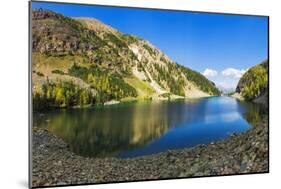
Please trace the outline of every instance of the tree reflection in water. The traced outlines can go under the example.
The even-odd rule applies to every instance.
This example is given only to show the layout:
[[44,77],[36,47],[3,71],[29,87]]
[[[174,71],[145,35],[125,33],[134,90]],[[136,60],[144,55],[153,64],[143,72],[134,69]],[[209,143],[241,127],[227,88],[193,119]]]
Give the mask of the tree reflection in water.
[[[165,145],[170,146],[172,142],[181,143],[176,147],[188,146],[196,143],[204,143],[227,136],[229,132],[239,132],[249,128],[246,122],[240,119],[245,118],[250,124],[254,125],[260,121],[261,107],[250,103],[239,102],[232,98],[226,97],[213,97],[208,98],[189,100],[183,100],[168,102],[143,102],[132,104],[123,104],[94,108],[56,110],[45,113],[38,114],[34,114],[34,126],[43,127],[65,140],[69,145],[72,151],[82,156],[97,157],[110,157],[115,156],[139,149],[143,149],[147,146],[153,146],[153,150],[157,151],[164,149]],[[244,125],[234,130],[233,125],[229,131],[225,124],[236,124],[238,123]],[[154,141],[160,141],[161,145],[157,147]],[[207,136],[208,140],[204,139],[208,132],[211,137]],[[166,137],[170,140],[161,140]],[[199,131],[205,129],[205,131]]]

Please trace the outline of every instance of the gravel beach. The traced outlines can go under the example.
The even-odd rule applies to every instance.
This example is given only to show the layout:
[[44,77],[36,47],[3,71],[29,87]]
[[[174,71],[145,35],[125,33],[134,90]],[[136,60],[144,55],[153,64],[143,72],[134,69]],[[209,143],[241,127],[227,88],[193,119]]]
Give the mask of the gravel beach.
[[79,156],[70,151],[68,145],[61,139],[44,129],[33,127],[33,146],[32,150],[33,156],[32,183],[33,187],[46,186],[52,186],[76,184],[114,182],[173,178],[218,175],[223,175],[244,173],[269,172],[268,157],[268,118],[265,116],[263,123],[256,125],[245,133],[232,135],[225,140],[216,142],[206,145],[201,145],[191,148],[169,151],[152,155],[126,159],[112,158],[87,158]]

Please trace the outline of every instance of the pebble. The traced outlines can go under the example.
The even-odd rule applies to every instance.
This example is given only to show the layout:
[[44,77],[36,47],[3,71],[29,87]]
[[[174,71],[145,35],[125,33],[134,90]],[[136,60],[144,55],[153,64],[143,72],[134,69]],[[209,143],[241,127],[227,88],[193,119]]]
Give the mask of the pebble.
[[257,172],[268,172],[268,133],[267,116],[263,123],[256,125],[245,133],[233,135],[225,140],[204,145],[199,145],[196,147],[169,151],[147,156],[124,159],[112,158],[85,158],[77,155],[70,151],[68,145],[61,139],[45,130],[33,127],[33,171],[33,187],[63,185],[85,183],[97,183],[140,180],[185,177],[213,175],[221,175]]

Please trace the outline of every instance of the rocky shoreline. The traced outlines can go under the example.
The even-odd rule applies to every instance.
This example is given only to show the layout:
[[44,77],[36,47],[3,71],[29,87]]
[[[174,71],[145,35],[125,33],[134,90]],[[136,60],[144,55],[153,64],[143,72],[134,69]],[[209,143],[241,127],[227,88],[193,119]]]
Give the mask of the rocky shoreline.
[[68,145],[61,139],[48,132],[47,130],[37,128],[33,128],[33,152],[32,187],[47,186],[53,186],[75,184],[115,182],[125,181],[144,180],[203,176],[216,175],[222,175],[263,172],[264,173],[269,171],[268,156],[268,118],[265,116],[263,123],[253,126],[253,128],[244,133],[237,135],[233,135],[225,140],[205,145],[201,145],[191,148],[176,150],[145,156],[127,159],[109,158],[87,158],[79,156],[70,151]]

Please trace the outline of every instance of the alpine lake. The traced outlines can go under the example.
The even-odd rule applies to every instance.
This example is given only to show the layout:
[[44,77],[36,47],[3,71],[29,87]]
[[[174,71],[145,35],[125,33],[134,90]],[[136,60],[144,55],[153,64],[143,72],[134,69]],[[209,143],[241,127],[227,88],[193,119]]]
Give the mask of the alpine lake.
[[130,103],[123,103],[98,107],[82,108],[60,109],[33,114],[33,125],[41,128],[45,128],[62,139],[69,144],[70,150],[79,155],[86,157],[111,157],[128,158],[153,154],[170,150],[192,147],[201,144],[207,144],[228,138],[232,134],[238,134],[248,130],[261,121],[261,115],[266,112],[265,108],[257,104],[240,101],[231,97],[222,96],[220,97],[212,97],[193,99],[185,99],[169,101],[153,101]]

